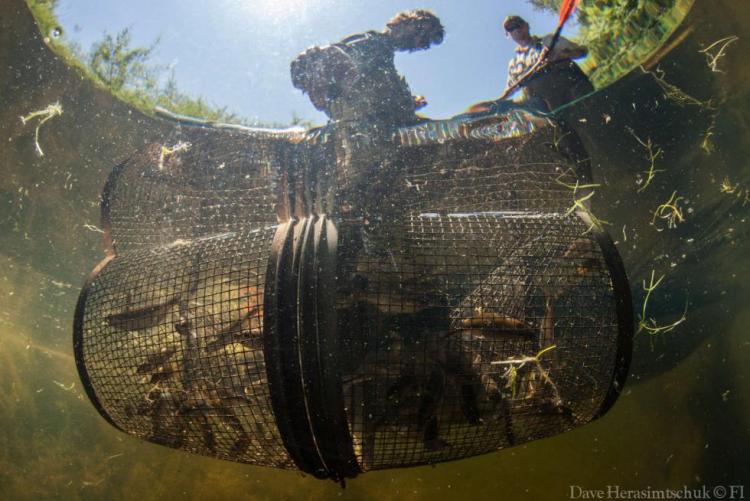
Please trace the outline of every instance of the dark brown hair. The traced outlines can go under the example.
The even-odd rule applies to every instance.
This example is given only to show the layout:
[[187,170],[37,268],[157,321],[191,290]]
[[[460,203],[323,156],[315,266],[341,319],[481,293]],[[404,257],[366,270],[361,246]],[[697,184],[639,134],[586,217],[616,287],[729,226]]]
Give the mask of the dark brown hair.
[[444,29],[439,19],[435,14],[428,10],[422,9],[404,11],[397,14],[387,22],[386,27],[390,30],[406,24],[412,24],[416,26],[419,31],[428,33],[430,42],[434,44],[439,44],[443,41],[444,35]]
[[507,33],[515,29],[524,25],[528,26],[528,22],[521,17],[516,15],[512,15],[506,17],[503,22],[503,27]]

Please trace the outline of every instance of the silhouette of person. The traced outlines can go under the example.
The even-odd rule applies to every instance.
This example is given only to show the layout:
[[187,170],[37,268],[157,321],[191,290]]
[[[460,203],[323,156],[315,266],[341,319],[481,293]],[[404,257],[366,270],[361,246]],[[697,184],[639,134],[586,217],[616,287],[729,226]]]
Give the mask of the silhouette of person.
[[427,103],[423,96],[413,96],[404,78],[397,73],[394,63],[394,52],[423,50],[442,42],[444,34],[443,26],[434,14],[425,9],[400,12],[389,21],[382,32],[373,31],[352,35],[336,43],[320,47],[316,46],[303,51],[291,64],[291,74],[293,85],[307,94],[316,109],[324,111],[333,122],[357,121],[399,125],[417,122],[416,110]]

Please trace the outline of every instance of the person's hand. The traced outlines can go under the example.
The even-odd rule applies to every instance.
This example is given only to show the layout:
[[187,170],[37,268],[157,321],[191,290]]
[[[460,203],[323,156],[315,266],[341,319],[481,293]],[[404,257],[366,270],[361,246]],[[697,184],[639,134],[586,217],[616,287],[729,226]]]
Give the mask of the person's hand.
[[544,45],[537,61],[538,62],[548,61],[551,62],[555,61],[559,56],[559,52],[557,48],[551,52],[549,46]]
[[417,95],[413,97],[414,99],[415,109],[420,109],[426,106],[428,103],[425,97],[421,95]]

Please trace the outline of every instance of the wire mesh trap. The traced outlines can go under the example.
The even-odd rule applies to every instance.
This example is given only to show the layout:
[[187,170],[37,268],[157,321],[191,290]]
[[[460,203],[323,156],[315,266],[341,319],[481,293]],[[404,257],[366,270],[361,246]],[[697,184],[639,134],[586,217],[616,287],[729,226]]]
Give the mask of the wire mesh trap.
[[494,114],[426,122],[392,131],[350,122],[299,133],[179,125],[163,144],[155,144],[114,169],[104,189],[102,211],[107,256],[95,269],[80,295],[74,327],[74,344],[79,373],[92,403],[110,423],[129,434],[170,447],[232,461],[305,471],[318,477],[340,480],[371,470],[441,462],[484,453],[567,431],[602,415],[614,403],[626,376],[631,351],[632,317],[629,289],[622,264],[610,237],[593,222],[587,203],[573,204],[588,192],[569,189],[589,181],[587,157],[572,131],[521,108]]

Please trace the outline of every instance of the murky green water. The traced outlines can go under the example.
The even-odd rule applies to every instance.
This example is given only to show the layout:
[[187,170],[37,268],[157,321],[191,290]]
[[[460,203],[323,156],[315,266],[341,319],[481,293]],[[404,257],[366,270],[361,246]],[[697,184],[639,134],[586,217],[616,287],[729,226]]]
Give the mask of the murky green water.
[[[750,65],[746,61],[750,4],[743,0],[698,1],[680,29],[687,37],[659,62],[665,81],[711,107],[668,99],[654,78],[636,71],[567,113],[566,118],[577,126],[593,157],[596,188],[594,212],[607,222],[626,263],[637,315],[642,310],[644,279],[666,275],[650,299],[647,315],[663,326],[679,319],[687,306],[685,322],[662,335],[637,334],[630,380],[616,406],[600,420],[572,432],[497,453],[437,466],[368,473],[348,483],[347,489],[292,472],[246,466],[184,454],[125,436],[103,421],[83,393],[75,368],[71,343],[73,309],[84,278],[101,256],[97,198],[110,167],[159,131],[150,121],[72,77],[31,34],[28,14],[21,2],[3,1],[0,6],[0,163],[0,392],[0,493],[2,499],[59,498],[64,499],[185,497],[189,498],[316,499],[339,497],[353,499],[566,499],[571,485],[600,490],[614,484],[623,489],[657,489],[742,484],[750,478],[746,452],[750,446],[750,376],[748,218],[750,214]],[[17,117],[61,99],[67,111],[41,128],[45,157],[35,156],[32,127],[23,128]],[[700,50],[730,34],[741,37],[719,62],[720,72],[712,72]],[[670,229],[666,220],[653,221],[656,208],[676,192],[684,219]],[[647,151],[634,136],[662,151],[655,164],[657,171],[648,188],[638,191],[649,167]]]

